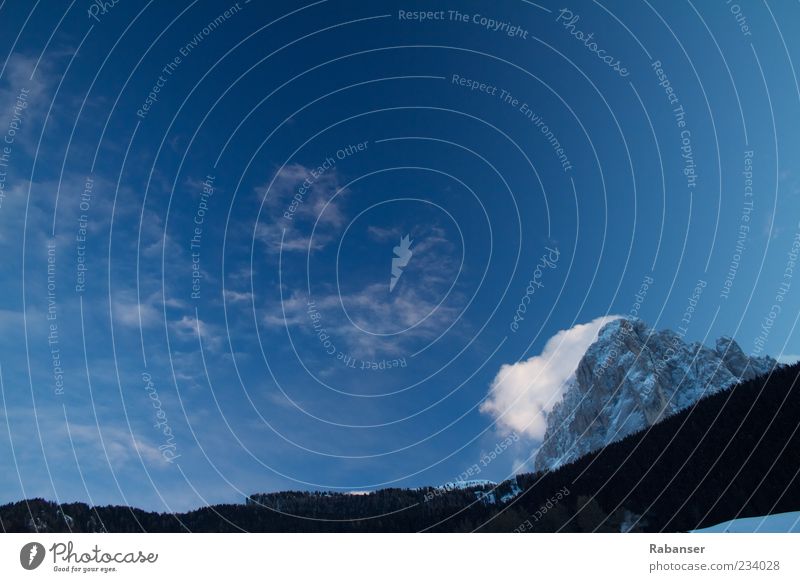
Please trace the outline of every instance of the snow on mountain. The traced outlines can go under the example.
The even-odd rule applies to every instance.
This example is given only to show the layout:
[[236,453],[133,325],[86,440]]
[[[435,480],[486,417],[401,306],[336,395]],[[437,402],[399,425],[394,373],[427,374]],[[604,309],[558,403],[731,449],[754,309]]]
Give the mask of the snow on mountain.
[[768,372],[778,364],[771,357],[749,358],[732,338],[720,338],[713,349],[698,343],[686,344],[682,335],[671,330],[653,331],[640,319],[622,319],[613,320],[600,329],[597,339],[586,351],[573,374],[566,380],[562,400],[556,404],[548,415],[544,441],[534,460],[535,471],[553,469],[646,427],[692,404],[704,396],[718,391],[741,380],[746,380]]
[[445,483],[437,488],[447,490],[466,489],[480,487],[485,488],[494,487],[497,485],[494,481],[479,479],[474,480],[463,480]]
[[787,513],[776,514],[757,517],[743,518],[727,521],[710,527],[697,530],[693,530],[693,533],[800,533],[800,512],[789,512]]
[[515,479],[510,480],[510,491],[502,495],[500,499],[500,503],[506,503],[512,500],[522,492],[522,491]]
[[517,482],[515,477],[499,484],[493,481],[478,479],[449,482],[436,488],[438,492],[447,492],[455,490],[464,490],[475,489],[474,493],[477,499],[486,504],[493,505],[499,503],[504,504],[509,502],[519,495],[522,491]]

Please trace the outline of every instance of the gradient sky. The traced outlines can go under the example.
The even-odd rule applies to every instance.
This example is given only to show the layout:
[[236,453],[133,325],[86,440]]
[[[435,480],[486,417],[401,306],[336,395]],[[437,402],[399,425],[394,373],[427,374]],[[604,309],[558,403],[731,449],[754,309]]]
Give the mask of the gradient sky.
[[[133,504],[157,510],[182,510],[209,502],[240,501],[249,493],[288,489],[355,490],[453,481],[508,436],[479,408],[500,366],[537,355],[555,333],[609,314],[637,313],[655,328],[684,326],[687,340],[712,343],[720,335],[734,336],[747,353],[800,354],[797,326],[800,284],[785,276],[800,221],[798,42],[800,7],[795,3],[671,2],[348,2],[121,2],[103,11],[90,2],[0,2],[0,149],[0,242],[2,246],[0,502],[39,496],[54,500]],[[524,467],[537,442],[523,438],[482,468],[478,478],[499,480]],[[413,254],[390,292],[393,249],[406,235]],[[522,319],[511,325],[531,279],[538,281]],[[416,10],[437,11],[441,18],[420,21],[401,16]],[[639,309],[635,296],[646,278],[653,280]],[[704,286],[695,307],[688,300],[700,280]]]

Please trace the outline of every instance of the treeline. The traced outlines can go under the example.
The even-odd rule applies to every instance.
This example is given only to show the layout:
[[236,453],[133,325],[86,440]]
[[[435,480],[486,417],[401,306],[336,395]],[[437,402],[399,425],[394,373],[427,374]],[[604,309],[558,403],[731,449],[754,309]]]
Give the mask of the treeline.
[[293,491],[252,495],[245,503],[212,506],[180,514],[161,514],[120,506],[90,507],[83,503],[58,504],[38,499],[0,506],[0,527],[8,532],[87,532],[98,531],[123,532],[219,532],[253,531],[266,532],[476,531],[535,532],[566,531],[686,531],[737,518],[800,510],[800,388],[797,384],[800,365],[793,365],[717,393],[654,426],[551,472],[521,475],[496,487],[483,486],[466,489],[384,489],[365,495]]
[[[529,500],[522,502],[526,510],[542,500],[542,494],[569,481],[571,490],[590,496],[608,517],[599,527],[637,515],[636,527],[646,531],[684,531],[708,526],[731,519],[800,510],[800,387],[798,381],[800,364],[776,369],[771,375],[742,383],[708,397],[645,431],[634,434],[601,450],[585,456],[555,472],[543,475],[522,475],[518,479]],[[572,529],[574,509],[563,527]]]

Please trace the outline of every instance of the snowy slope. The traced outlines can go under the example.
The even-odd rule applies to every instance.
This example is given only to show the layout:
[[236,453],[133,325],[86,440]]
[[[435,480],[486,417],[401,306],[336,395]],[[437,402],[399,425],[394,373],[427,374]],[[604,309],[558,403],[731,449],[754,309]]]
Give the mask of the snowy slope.
[[758,517],[744,518],[728,521],[706,528],[696,530],[692,533],[800,533],[800,512],[789,512],[785,513]]

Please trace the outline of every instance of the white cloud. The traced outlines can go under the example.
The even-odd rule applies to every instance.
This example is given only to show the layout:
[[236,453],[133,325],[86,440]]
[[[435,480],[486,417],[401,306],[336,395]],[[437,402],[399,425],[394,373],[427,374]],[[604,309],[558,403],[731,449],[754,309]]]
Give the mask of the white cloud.
[[152,303],[136,303],[135,298],[128,300],[128,294],[125,299],[121,299],[113,302],[113,309],[114,321],[127,327],[135,328],[140,326],[145,328],[150,327],[158,323],[161,317],[160,313]]
[[81,448],[82,452],[81,456],[85,458],[89,450],[94,450],[94,456],[106,456],[113,466],[118,467],[139,463],[139,457],[151,465],[157,465],[166,466],[168,462],[157,447],[141,438],[138,439],[126,429],[119,427],[102,426],[99,433],[97,426],[80,424],[70,424],[69,429],[69,435],[74,446]]
[[569,329],[560,331],[548,340],[541,354],[524,361],[503,365],[494,379],[487,398],[480,408],[481,412],[488,414],[493,417],[501,433],[512,433],[538,440],[543,440],[546,428],[546,416],[561,399],[563,395],[564,384],[573,373],[586,350],[596,339],[599,331],[605,324],[620,317],[613,315],[598,318],[586,324],[576,325]]
[[[282,298],[269,296],[258,307],[263,324],[273,330],[282,330],[287,327],[298,328],[314,336],[321,327],[339,349],[359,358],[397,357],[419,347],[421,341],[432,340],[445,331],[458,317],[467,301],[460,286],[450,287],[459,275],[460,261],[456,255],[459,248],[446,236],[446,232],[438,225],[418,226],[408,233],[414,241],[414,258],[405,269],[401,283],[391,293],[389,285],[391,269],[392,248],[404,230],[369,226],[366,230],[369,237],[379,242],[385,251],[384,260],[371,263],[338,288],[317,285],[311,295],[313,310],[309,305],[309,295],[295,288],[291,293],[284,285]],[[320,318],[315,326],[311,311],[318,312]]]
[[223,347],[225,336],[221,329],[216,326],[190,315],[183,315],[181,319],[176,321],[171,322],[171,328],[176,335],[181,341],[188,342],[197,342],[198,334],[199,333],[204,343],[203,348],[212,351],[218,351]]
[[[340,190],[340,181],[336,168],[329,168],[326,172],[313,174],[319,170],[295,163],[284,166],[275,175],[270,185],[256,188],[258,195],[266,197],[264,202],[265,212],[256,229],[256,238],[265,244],[268,251],[272,253],[293,251],[304,252],[320,250],[334,239],[333,233],[341,228],[346,222],[342,204],[349,192],[345,189]],[[313,241],[310,235],[311,225],[317,223]],[[287,211],[293,217],[287,221]]]
[[249,292],[241,292],[229,289],[225,289],[224,294],[224,299],[229,302],[233,303],[242,302],[252,302],[253,298],[253,294]]
[[7,60],[0,88],[0,127],[5,131],[13,116],[13,110],[17,103],[17,98],[22,94],[25,98],[26,105],[21,113],[20,128],[15,140],[15,144],[20,143],[29,154],[33,154],[36,140],[31,138],[34,131],[34,119],[38,118],[48,105],[50,100],[46,98],[45,92],[52,84],[54,77],[49,71],[52,64],[49,59],[45,59],[37,64],[37,58],[32,55],[27,55],[17,52],[10,55]]
[[[279,302],[274,305],[271,305],[269,310],[263,315],[263,323],[269,327],[282,328],[285,326],[306,326],[310,324],[310,319],[308,313],[308,301],[306,297],[295,290],[289,297],[284,298],[282,303]],[[319,300],[326,305],[332,305],[332,299]]]
[[376,241],[380,242],[395,241],[405,234],[398,228],[384,228],[372,225],[367,228],[367,234]]
[[[422,340],[434,338],[451,324],[459,314],[466,299],[458,292],[451,293],[449,303],[438,305],[438,298],[420,291],[415,287],[407,286],[392,294],[388,293],[388,284],[375,283],[348,294],[328,293],[313,297],[313,308],[322,317],[318,324],[340,348],[359,358],[371,359],[381,354],[385,357],[395,357],[408,352],[408,346]],[[306,330],[310,334],[316,333],[309,306],[308,296],[295,292],[283,300],[283,304],[270,304],[262,316],[263,324],[274,329],[281,329],[287,326]],[[390,333],[403,329],[407,331],[387,337],[377,336],[372,333]],[[419,284],[421,288],[430,287],[426,279]],[[341,308],[342,304],[348,308],[349,320]],[[371,330],[371,334],[361,330]]]
[[[164,307],[180,309],[187,309],[186,301],[173,297],[162,298],[160,290],[146,295],[140,292],[141,302],[137,301],[137,296],[134,291],[122,290],[115,293],[115,297],[112,301],[112,312],[115,324],[119,324],[126,327],[135,328],[141,327],[144,329],[153,327],[164,321]],[[140,278],[140,286],[145,288],[144,278]]]

